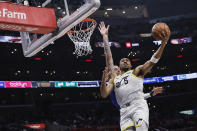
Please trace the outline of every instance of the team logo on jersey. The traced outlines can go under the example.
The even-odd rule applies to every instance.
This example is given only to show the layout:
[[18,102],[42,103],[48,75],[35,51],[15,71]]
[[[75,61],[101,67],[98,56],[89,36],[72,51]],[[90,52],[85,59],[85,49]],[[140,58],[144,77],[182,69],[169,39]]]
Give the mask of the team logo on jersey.
[[123,81],[125,82],[122,84],[126,84],[124,85],[128,84],[128,79],[127,79],[129,75],[124,77],[120,80],[120,82],[117,82],[115,85],[116,88],[119,88],[121,85],[122,80]]

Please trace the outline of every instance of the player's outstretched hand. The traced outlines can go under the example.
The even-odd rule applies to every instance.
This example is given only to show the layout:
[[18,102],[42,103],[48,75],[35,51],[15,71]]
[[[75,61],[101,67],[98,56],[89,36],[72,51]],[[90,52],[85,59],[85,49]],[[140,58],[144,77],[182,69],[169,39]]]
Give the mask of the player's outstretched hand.
[[109,80],[110,76],[110,72],[109,74],[108,69],[106,66],[103,72],[102,81],[104,82],[105,80],[105,82]]
[[157,96],[156,95],[163,92],[163,87],[156,87],[158,88],[153,88],[153,96]]
[[104,22],[103,21],[101,22],[100,23],[98,28],[102,36],[107,35],[108,35],[108,32],[110,25],[109,25],[106,27]]
[[169,39],[170,35],[170,32],[166,30],[167,31],[162,31],[162,33],[160,35],[161,40],[165,43],[167,43]]

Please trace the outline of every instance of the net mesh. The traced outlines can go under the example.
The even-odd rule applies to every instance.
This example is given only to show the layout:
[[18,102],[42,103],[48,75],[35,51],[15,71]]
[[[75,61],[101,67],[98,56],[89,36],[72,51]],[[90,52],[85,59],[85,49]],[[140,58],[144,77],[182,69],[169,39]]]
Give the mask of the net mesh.
[[77,25],[75,26],[67,33],[70,39],[72,40],[75,45],[75,54],[78,56],[82,56],[86,55],[85,56],[92,53],[92,49],[90,45],[90,38],[95,28],[97,23],[95,23],[97,22],[91,19],[87,19],[85,20],[84,20]]

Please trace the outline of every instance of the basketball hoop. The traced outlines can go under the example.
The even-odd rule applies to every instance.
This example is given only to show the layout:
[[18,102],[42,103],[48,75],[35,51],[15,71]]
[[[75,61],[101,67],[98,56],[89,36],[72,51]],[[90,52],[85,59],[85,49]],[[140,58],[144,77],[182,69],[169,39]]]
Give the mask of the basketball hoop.
[[82,20],[79,24],[75,26],[69,31],[67,33],[69,37],[73,42],[75,45],[75,54],[79,56],[81,56],[85,55],[85,56],[92,53],[92,50],[90,44],[90,38],[97,24],[97,22],[93,19],[85,18],[87,19]]

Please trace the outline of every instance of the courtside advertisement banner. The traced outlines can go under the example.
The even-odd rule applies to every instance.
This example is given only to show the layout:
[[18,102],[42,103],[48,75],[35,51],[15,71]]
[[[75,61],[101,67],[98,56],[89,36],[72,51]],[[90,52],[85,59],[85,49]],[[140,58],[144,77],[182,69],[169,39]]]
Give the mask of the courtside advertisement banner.
[[173,39],[171,40],[171,44],[182,44],[191,43],[192,41],[192,37],[185,37],[183,38],[177,39]]
[[55,82],[53,81],[32,81],[31,84],[32,84],[32,88],[42,88],[55,87]]
[[55,15],[54,9],[46,8],[34,7],[21,5],[17,4],[13,4],[10,2],[6,2],[0,1],[0,29],[3,30],[7,30],[23,32],[27,32],[43,34],[51,33],[53,31],[57,28],[56,16]]
[[0,81],[0,88],[5,88],[5,84],[4,81]]
[[5,87],[8,88],[31,88],[32,86],[31,87],[31,82],[29,81],[5,81]]
[[78,82],[78,87],[99,87],[99,82],[97,81],[78,81],[77,84]]
[[25,126],[33,129],[40,130],[47,128],[45,127],[47,126],[43,123],[39,123],[41,124],[28,124],[23,126]]
[[[99,82],[101,81],[0,81],[0,88],[39,88],[37,87],[43,88],[54,87],[58,88],[67,87],[76,87],[80,88],[87,87],[98,87],[100,86]],[[174,75],[170,76],[157,77],[149,78],[144,78],[144,84],[159,83],[171,81],[176,81],[192,79],[196,79],[197,77],[197,72],[193,73],[187,74]]]
[[55,81],[55,86],[56,88],[67,87],[77,87],[77,81]]

